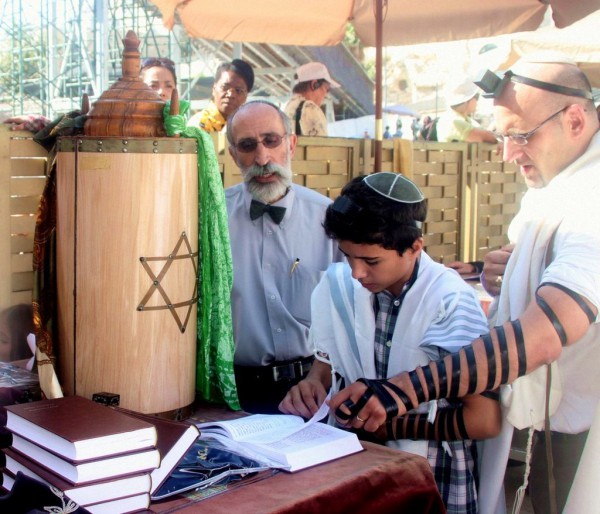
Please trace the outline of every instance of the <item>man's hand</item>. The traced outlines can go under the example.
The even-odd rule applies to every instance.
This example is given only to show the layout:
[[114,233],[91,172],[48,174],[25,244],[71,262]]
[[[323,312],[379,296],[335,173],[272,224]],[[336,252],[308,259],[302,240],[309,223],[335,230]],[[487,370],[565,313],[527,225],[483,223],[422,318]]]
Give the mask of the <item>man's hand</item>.
[[447,267],[455,270],[461,275],[467,275],[472,274],[477,272],[474,265],[470,263],[466,262],[459,261],[455,261],[446,265]]
[[491,251],[484,256],[484,265],[481,282],[485,290],[492,296],[496,296],[500,294],[501,286],[507,263],[514,248],[514,244],[504,246],[498,250]]

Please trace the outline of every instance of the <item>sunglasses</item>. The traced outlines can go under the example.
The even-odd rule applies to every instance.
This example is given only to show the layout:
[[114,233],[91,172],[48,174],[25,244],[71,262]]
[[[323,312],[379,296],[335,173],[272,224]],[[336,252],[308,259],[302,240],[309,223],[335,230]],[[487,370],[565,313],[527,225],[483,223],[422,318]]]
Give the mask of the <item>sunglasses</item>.
[[258,144],[262,144],[265,148],[272,149],[279,147],[281,145],[282,141],[289,134],[278,135],[280,134],[271,133],[273,134],[266,134],[261,141],[253,138],[246,138],[242,139],[233,145],[237,150],[243,153],[249,153],[253,152],[258,148]]

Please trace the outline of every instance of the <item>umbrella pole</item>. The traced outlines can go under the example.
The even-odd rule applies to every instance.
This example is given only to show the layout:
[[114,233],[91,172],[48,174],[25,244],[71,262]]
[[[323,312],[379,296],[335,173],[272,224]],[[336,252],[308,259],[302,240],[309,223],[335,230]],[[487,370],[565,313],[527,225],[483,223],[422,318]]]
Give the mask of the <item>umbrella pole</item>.
[[383,129],[382,110],[382,46],[383,18],[383,4],[384,0],[374,0],[375,6],[375,37],[376,41],[375,72],[375,130],[374,153],[374,167],[373,172],[381,172]]

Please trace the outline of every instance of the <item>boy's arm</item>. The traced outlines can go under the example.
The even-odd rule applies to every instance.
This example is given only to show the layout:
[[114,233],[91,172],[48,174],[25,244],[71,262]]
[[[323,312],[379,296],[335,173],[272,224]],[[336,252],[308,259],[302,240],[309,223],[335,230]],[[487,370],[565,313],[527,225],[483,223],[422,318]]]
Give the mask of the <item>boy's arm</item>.
[[[556,286],[542,285],[538,290],[538,295],[551,313],[552,320],[534,299],[519,319],[492,329],[490,335],[478,339],[458,352],[438,361],[433,361],[410,372],[403,372],[389,379],[386,384],[392,397],[385,406],[380,399],[372,397],[361,411],[366,422],[362,428],[374,432],[389,418],[401,415],[425,401],[445,397],[460,397],[498,388],[501,384],[510,384],[517,378],[533,371],[542,365],[557,360],[564,346],[569,346],[581,339],[597,315],[597,308],[583,297],[564,292]],[[358,381],[336,394],[330,401],[330,408],[335,412],[343,403],[345,411],[353,411],[348,405],[354,405],[369,387]],[[356,423],[356,418],[352,418],[348,424]]]
[[307,377],[290,389],[285,397],[279,405],[279,410],[284,413],[298,415],[306,419],[311,418],[325,399],[328,391],[331,386],[331,369],[330,365],[315,358]]
[[383,437],[387,440],[406,439],[420,439],[442,441],[451,441],[467,439],[478,440],[494,437],[500,432],[501,424],[501,412],[497,394],[492,397],[480,395],[463,397],[461,405],[438,408],[433,424],[427,421],[428,413],[408,414],[394,419],[382,426],[377,433],[378,439]]

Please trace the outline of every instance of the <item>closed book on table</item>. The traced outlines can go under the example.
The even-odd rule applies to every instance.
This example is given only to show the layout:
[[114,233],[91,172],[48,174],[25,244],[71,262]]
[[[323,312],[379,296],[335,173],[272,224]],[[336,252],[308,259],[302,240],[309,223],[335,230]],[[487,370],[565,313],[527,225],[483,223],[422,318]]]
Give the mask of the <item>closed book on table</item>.
[[108,478],[116,477],[139,472],[151,471],[158,467],[160,462],[160,455],[156,448],[124,453],[106,458],[77,461],[67,460],[13,433],[13,440],[12,449],[35,461],[40,465],[52,471],[73,484],[80,484]]
[[[7,447],[4,451],[6,458],[5,474],[11,475],[13,480],[19,471],[27,475],[37,479],[64,492],[69,498],[81,506],[113,500],[120,498],[149,492],[151,484],[150,476],[148,472],[101,480],[82,485],[74,485],[25,456]],[[6,488],[11,489],[7,485],[12,485],[10,478],[4,484]]]
[[136,495],[109,501],[83,507],[86,509],[92,514],[125,514],[147,509],[150,505],[150,497],[148,493],[145,493]]
[[[77,502],[66,493],[67,497],[92,514],[123,514],[140,511],[148,508],[150,504],[150,497],[147,492],[141,493],[97,503],[85,506]],[[3,478],[3,486],[6,490],[10,491],[14,485],[15,477],[9,472],[5,471],[2,476]],[[61,511],[58,510],[50,512],[72,512],[67,510]]]
[[151,494],[158,490],[197,439],[200,433],[198,428],[193,424],[182,421],[177,421],[125,410],[121,410],[126,414],[140,419],[145,420],[154,425],[157,431],[157,448],[160,454],[160,464],[156,469],[152,471],[150,476],[152,481]]
[[157,439],[155,427],[148,422],[128,416],[123,413],[85,398],[76,396],[70,396],[62,398],[6,406],[7,420],[6,427],[13,432],[67,459],[75,461],[91,459],[154,447]]

